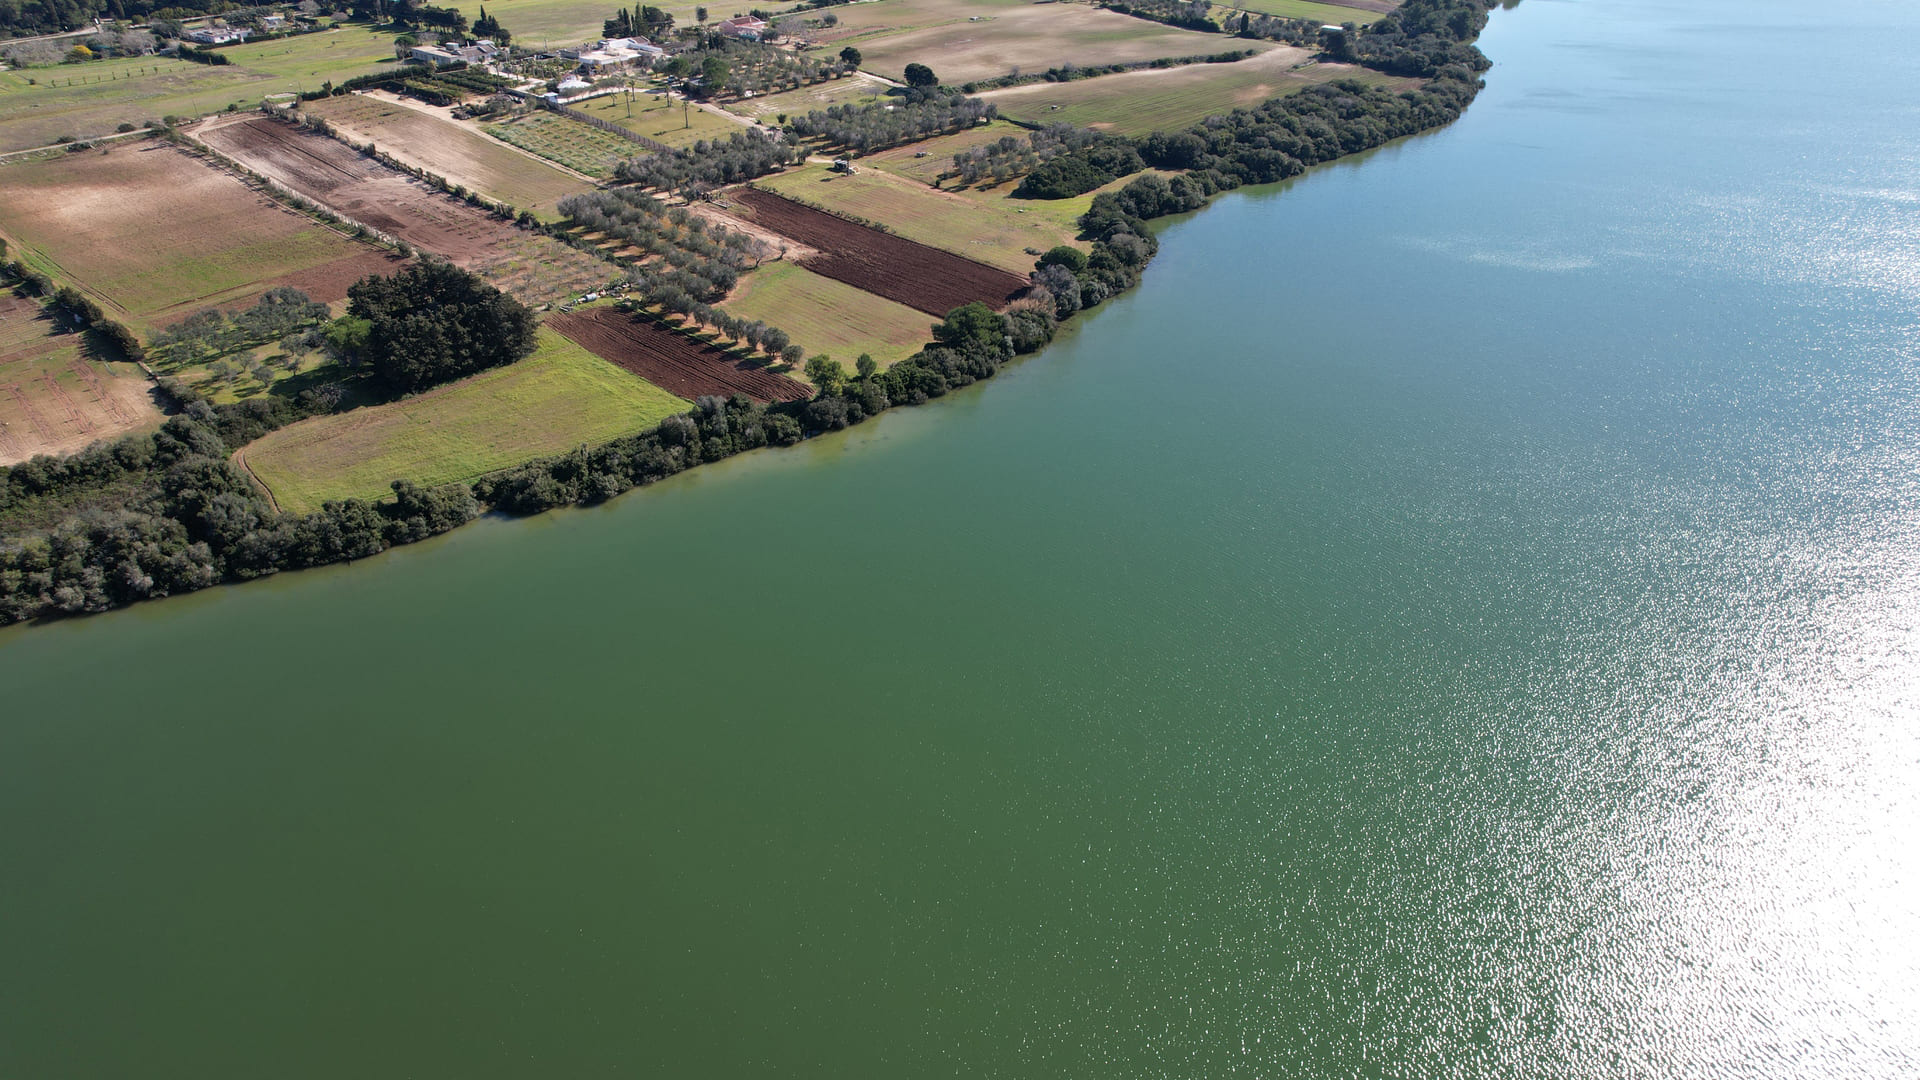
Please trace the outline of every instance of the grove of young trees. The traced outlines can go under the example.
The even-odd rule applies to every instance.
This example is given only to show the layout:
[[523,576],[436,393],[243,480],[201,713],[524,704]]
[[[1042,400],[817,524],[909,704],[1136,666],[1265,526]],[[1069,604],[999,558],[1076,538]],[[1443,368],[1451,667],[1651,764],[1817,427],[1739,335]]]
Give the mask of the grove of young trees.
[[747,181],[782,168],[794,160],[793,150],[782,141],[752,129],[733,133],[725,140],[699,140],[693,146],[620,163],[615,169],[617,178],[658,190],[693,196],[715,187]]
[[882,150],[938,135],[963,130],[995,119],[999,113],[994,105],[955,91],[934,91],[915,100],[836,105],[788,120],[787,131],[798,140],[819,140],[826,146],[861,153]]

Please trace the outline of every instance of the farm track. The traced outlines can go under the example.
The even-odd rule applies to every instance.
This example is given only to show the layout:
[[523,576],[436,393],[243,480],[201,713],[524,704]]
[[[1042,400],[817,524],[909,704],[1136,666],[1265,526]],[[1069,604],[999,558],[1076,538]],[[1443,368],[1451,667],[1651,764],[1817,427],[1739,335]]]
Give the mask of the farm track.
[[104,386],[90,365],[83,360],[70,363],[69,370],[85,383],[95,403],[111,420],[115,426],[131,427],[139,421]]
[[57,442],[58,438],[56,430],[34,406],[32,399],[25,393],[23,387],[18,384],[10,384],[6,388],[13,397],[17,405],[30,424],[38,433],[42,442],[49,443]]
[[546,325],[595,354],[680,397],[691,400],[702,395],[730,396],[737,393],[765,402],[805,400],[813,395],[808,385],[745,363],[718,347],[699,344],[685,336],[648,322],[635,320],[610,308],[595,308],[583,313],[556,314],[546,318]]
[[999,310],[1027,289],[1027,280],[1012,273],[857,223],[750,186],[727,193],[730,200],[743,209],[753,223],[819,252],[796,260],[809,270],[939,318],[969,302],[979,301]]

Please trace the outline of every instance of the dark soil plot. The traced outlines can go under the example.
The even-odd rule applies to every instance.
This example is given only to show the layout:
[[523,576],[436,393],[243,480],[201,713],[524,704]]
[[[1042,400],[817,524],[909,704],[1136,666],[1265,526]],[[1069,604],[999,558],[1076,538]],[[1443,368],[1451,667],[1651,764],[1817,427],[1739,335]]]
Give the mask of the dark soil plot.
[[609,308],[595,308],[584,312],[551,315],[545,325],[599,356],[688,401],[703,395],[729,396],[738,393],[763,402],[805,400],[813,395],[807,385],[752,365],[716,347],[703,344],[650,322],[637,320]]
[[811,271],[940,318],[965,303],[980,301],[998,310],[1027,289],[1028,281],[1008,272],[826,213],[758,189],[746,188],[729,192],[729,198],[749,212],[754,223],[820,252],[798,261]]

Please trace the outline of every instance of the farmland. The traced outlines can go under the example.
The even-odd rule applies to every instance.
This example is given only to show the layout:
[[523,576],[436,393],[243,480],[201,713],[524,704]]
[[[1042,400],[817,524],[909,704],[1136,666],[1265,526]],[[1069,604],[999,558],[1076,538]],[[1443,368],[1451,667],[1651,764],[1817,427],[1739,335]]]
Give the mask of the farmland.
[[131,364],[108,363],[92,355],[81,336],[59,332],[38,301],[16,295],[12,289],[0,289],[0,466],[13,464],[39,454],[67,454],[98,440],[157,423],[163,418],[152,397],[150,385]]
[[405,478],[424,485],[468,480],[528,459],[639,431],[689,404],[628,374],[551,331],[542,330],[537,352],[523,361],[396,402],[303,421],[267,435],[246,447],[242,459],[285,509],[307,513],[329,499],[385,496],[393,479]]
[[107,151],[0,165],[0,226],[23,257],[61,281],[74,283],[117,317],[137,327],[156,328],[201,307],[238,305],[274,285],[291,285],[327,302],[344,297],[347,284],[368,273],[386,272],[390,262],[384,253],[287,209],[206,162],[164,143],[142,141],[117,144]]
[[[1218,52],[1228,47],[1219,36],[1181,29],[1081,5],[1053,4],[988,5],[974,0],[890,0],[870,5],[852,5],[841,18],[843,25],[871,30],[846,37],[864,54],[863,68],[898,80],[908,63],[927,63],[945,83],[953,85],[1025,71],[1038,71],[1065,63],[1084,65],[1120,63]],[[902,24],[916,28],[894,31]]]
[[1182,130],[1212,116],[1247,107],[1321,83],[1349,77],[1380,85],[1413,84],[1415,80],[1399,79],[1349,65],[1313,62],[1306,49],[1276,48],[1239,62],[1135,71],[1061,83],[1038,83],[981,94],[1009,118],[1031,123],[1066,123],[1127,135],[1143,135],[1158,131]]
[[737,209],[756,224],[818,251],[801,261],[810,270],[928,314],[943,316],[955,307],[981,300],[998,309],[1026,287],[1024,277],[809,207],[768,192],[748,188],[732,194]]
[[611,178],[618,162],[644,152],[639,144],[554,112],[534,111],[507,122],[486,125],[485,130],[496,138],[578,172],[603,180]]
[[1077,230],[1071,220],[1085,208],[1081,200],[1062,200],[1074,206],[1007,199],[1007,191],[949,193],[870,165],[886,161],[911,161],[919,165],[948,165],[954,150],[936,151],[923,160],[912,157],[922,147],[947,145],[939,139],[862,159],[855,175],[837,175],[823,165],[810,165],[758,179],[755,186],[808,203],[882,224],[897,235],[1021,275],[1031,269],[1034,258],[1025,249],[1044,250],[1071,240]]
[[1364,25],[1375,21],[1397,5],[1391,0],[1349,0],[1324,3],[1313,0],[1230,0],[1215,5],[1216,18],[1224,18],[1226,9],[1230,9],[1287,18],[1305,19],[1333,25],[1349,23]]
[[356,142],[370,143],[411,165],[434,173],[498,201],[552,219],[554,205],[566,195],[586,188],[590,184],[493,140],[445,115],[449,110],[367,94],[352,94],[302,104],[302,111],[322,118]]
[[549,317],[548,326],[586,349],[660,387],[689,399],[703,395],[729,396],[740,394],[763,401],[803,400],[812,394],[806,385],[767,370],[763,364],[643,318],[634,318],[605,306]]
[[400,172],[365,157],[334,140],[275,120],[257,117],[236,122],[204,125],[197,136],[239,161],[339,213],[482,274],[496,285],[532,302],[555,301],[605,281],[610,271],[601,261],[538,234],[521,230]]
[[862,353],[870,354],[884,367],[915,352],[927,342],[932,321],[926,314],[816,273],[791,260],[767,264],[744,277],[722,306],[732,314],[782,328],[810,355],[824,353],[848,362]]

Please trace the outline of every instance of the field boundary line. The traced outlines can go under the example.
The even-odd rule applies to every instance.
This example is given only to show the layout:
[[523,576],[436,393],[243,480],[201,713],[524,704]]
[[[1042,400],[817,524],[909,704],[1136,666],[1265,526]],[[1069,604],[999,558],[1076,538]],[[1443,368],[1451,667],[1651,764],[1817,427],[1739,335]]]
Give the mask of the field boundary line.
[[[370,100],[406,108],[412,111],[435,118],[456,128],[474,132],[484,139],[512,151],[518,155],[558,169],[577,179],[596,187],[602,186],[603,182],[548,158],[542,157],[504,140],[495,137],[478,124],[472,125],[442,117],[421,103],[416,103],[397,95],[380,96],[370,91],[356,90],[349,93],[353,96],[365,97]],[[322,116],[331,127],[338,122]],[[374,141],[372,136],[368,134],[368,141]]]

